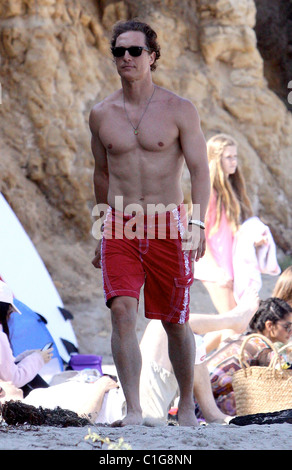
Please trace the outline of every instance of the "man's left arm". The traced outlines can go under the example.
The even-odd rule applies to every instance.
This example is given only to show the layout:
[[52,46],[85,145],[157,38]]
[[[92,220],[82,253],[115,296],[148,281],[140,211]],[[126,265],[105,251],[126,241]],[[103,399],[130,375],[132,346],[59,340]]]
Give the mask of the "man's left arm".
[[210,178],[206,142],[201,128],[199,115],[194,105],[190,102],[186,100],[182,100],[181,107],[179,113],[179,119],[180,141],[187,166],[190,173],[191,187],[191,195],[193,207],[192,218],[194,224],[189,226],[189,231],[192,235],[192,258],[197,261],[204,256],[206,248],[206,243],[203,224],[201,228],[198,221],[204,223],[210,195]]

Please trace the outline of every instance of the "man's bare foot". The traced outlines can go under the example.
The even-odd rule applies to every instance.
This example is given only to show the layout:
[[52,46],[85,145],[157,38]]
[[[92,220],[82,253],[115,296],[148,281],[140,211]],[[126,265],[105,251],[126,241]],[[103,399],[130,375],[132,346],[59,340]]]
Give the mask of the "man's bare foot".
[[240,299],[236,307],[232,311],[227,314],[232,320],[233,324],[232,325],[232,329],[237,333],[241,333],[245,331],[250,321],[254,315],[258,308],[260,300],[258,293],[255,288],[248,288],[244,293]]
[[143,424],[143,420],[142,415],[140,412],[129,412],[124,419],[115,421],[111,425],[111,427],[124,427],[130,425],[141,425]]
[[198,426],[198,422],[196,418],[195,413],[194,407],[190,408],[179,407],[178,412],[178,422],[180,426],[186,426],[190,427],[194,426]]

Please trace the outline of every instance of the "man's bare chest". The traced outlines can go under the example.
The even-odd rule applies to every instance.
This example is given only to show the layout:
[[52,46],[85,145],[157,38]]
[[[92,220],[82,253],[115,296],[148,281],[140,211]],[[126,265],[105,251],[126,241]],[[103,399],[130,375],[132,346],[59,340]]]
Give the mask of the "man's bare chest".
[[164,152],[171,148],[175,148],[179,146],[179,132],[171,116],[165,116],[155,108],[147,110],[147,113],[141,118],[138,113],[134,114],[128,114],[122,109],[117,112],[111,112],[106,115],[101,125],[99,135],[101,141],[106,150],[113,155],[124,154],[138,149],[147,152]]

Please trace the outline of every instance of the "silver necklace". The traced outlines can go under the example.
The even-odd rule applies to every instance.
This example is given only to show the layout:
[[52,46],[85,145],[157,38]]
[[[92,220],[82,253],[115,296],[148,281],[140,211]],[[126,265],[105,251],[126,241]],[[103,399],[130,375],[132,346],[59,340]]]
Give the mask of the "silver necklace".
[[125,104],[125,100],[124,93],[123,94],[123,99],[124,109],[126,116],[134,131],[134,135],[138,135],[139,132],[138,129],[145,114],[152,99],[156,88],[154,84],[154,86],[153,91],[147,103],[144,111],[139,121],[137,126],[135,127],[131,121],[127,112]]

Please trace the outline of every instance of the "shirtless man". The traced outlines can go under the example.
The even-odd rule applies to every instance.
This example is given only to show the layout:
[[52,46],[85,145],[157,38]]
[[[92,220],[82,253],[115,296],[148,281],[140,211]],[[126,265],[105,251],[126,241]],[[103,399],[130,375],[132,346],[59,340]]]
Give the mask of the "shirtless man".
[[[127,403],[127,414],[121,425],[142,424],[142,412],[139,400],[139,381],[141,369],[141,355],[136,333],[136,321],[139,291],[144,282],[145,314],[148,318],[160,319],[168,336],[169,354],[180,391],[180,399],[178,417],[180,425],[192,426],[197,424],[194,412],[193,393],[193,370],[195,347],[193,336],[188,323],[189,288],[193,280],[192,267],[194,258],[198,260],[205,252],[205,242],[204,231],[200,224],[204,219],[210,192],[209,172],[205,140],[201,130],[198,113],[191,103],[169,91],[153,84],[151,72],[155,67],[160,54],[155,32],[146,24],[135,21],[117,23],[113,31],[112,51],[122,87],[92,109],[89,122],[92,135],[92,151],[95,159],[94,186],[97,204],[109,204],[111,217],[117,220],[116,196],[122,196],[124,211],[123,227],[132,215],[125,209],[133,204],[148,215],[155,206],[168,208],[171,204],[177,209],[165,211],[166,217],[177,219],[177,225],[185,227],[177,239],[152,240],[147,237],[142,240],[113,237],[108,240],[105,234],[98,244],[93,262],[95,267],[102,267],[104,288],[107,304],[111,310],[112,326],[112,353]],[[197,225],[197,230],[188,230],[187,218],[180,209],[183,199],[181,178],[185,160],[190,173],[193,209],[192,226]],[[182,251],[182,239],[187,232],[192,234],[191,247],[187,253]],[[106,217],[104,233],[109,229]]]

